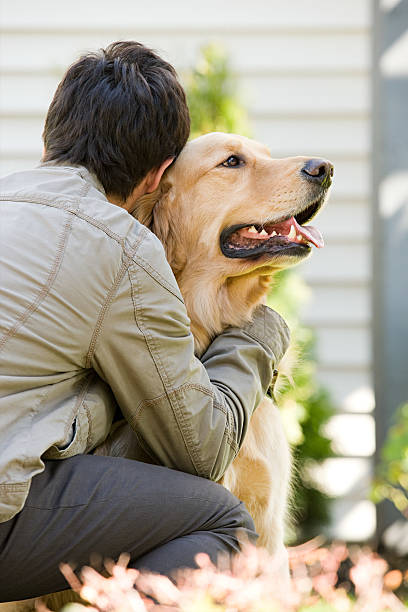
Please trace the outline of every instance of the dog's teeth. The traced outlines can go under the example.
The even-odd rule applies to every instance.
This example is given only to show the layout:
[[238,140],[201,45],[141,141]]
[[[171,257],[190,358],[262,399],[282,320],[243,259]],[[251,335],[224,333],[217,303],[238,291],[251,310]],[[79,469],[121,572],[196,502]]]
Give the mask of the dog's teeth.
[[302,241],[302,235],[297,235],[297,239],[299,242]]
[[296,231],[294,226],[292,223],[290,230],[289,235],[288,233],[288,238],[289,240],[293,240],[296,236]]
[[255,226],[250,226],[252,227],[249,227],[247,231],[249,232],[247,233],[258,233],[257,228],[256,230]]
[[277,233],[274,229],[271,235],[272,237],[277,235]]
[[263,228],[262,230],[259,234],[262,236],[268,236],[268,234]]

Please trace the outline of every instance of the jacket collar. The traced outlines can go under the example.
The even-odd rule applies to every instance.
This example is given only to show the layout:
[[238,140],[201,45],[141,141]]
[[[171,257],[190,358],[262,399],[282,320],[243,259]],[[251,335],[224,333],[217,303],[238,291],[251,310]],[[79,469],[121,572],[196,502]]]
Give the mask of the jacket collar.
[[85,181],[90,183],[100,192],[106,197],[106,193],[101,183],[95,174],[90,172],[85,166],[69,164],[59,163],[55,161],[49,161],[47,162],[40,162],[37,168],[48,167],[60,167],[70,171],[75,172],[81,176]]

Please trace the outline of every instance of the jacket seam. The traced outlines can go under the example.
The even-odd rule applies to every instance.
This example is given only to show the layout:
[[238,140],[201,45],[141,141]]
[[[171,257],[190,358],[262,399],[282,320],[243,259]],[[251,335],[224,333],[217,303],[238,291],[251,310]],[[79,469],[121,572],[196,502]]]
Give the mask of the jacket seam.
[[137,440],[140,447],[146,454],[150,459],[150,460],[156,464],[161,465],[158,461],[157,457],[155,457],[145,440],[141,434],[135,430],[134,429],[134,434]]
[[239,447],[234,437],[231,422],[231,411],[223,404],[216,399],[214,392],[208,389],[202,385],[195,383],[188,383],[180,388],[180,390],[185,388],[188,389],[194,389],[199,391],[213,398],[213,406],[223,413],[226,417],[226,428],[225,433],[228,440],[230,442],[234,449],[238,450]]
[[[147,272],[153,278],[174,295],[179,301],[183,302],[181,297],[174,288],[159,271],[150,265],[148,261],[141,256],[134,258],[135,254],[133,248],[131,250],[127,247],[125,239],[112,230],[103,223],[90,216],[78,209],[73,208],[72,204],[66,204],[66,200],[63,202],[51,201],[38,195],[26,193],[22,195],[8,194],[0,194],[0,201],[5,201],[22,202],[43,204],[69,213],[79,218],[102,231],[109,237],[117,242],[121,247],[125,255]],[[143,239],[147,234],[148,230],[142,224],[141,229]],[[91,185],[86,183],[88,190]]]
[[[290,331],[287,325],[281,316],[276,311],[271,311],[268,307],[264,306],[262,312],[262,319],[256,322],[254,321],[244,329],[246,334],[261,344],[263,347],[272,352],[275,360],[278,362],[286,351],[290,340]],[[275,338],[276,330],[277,326],[277,336],[272,346],[265,341],[266,338],[270,337],[272,331]],[[268,312],[273,315],[274,323],[273,329],[271,330],[266,316]],[[263,332],[261,335],[259,328],[261,323],[263,327]]]
[[199,384],[191,383],[185,386],[188,388],[193,388],[200,391],[205,394],[213,398],[213,406],[222,412],[226,417],[226,425],[225,434],[227,439],[235,451],[239,450],[239,446],[237,443],[233,434],[233,430],[231,422],[232,415],[230,410],[223,404],[217,400],[214,393],[203,386]]
[[[109,237],[117,242],[121,247],[125,255],[142,268],[153,278],[174,295],[180,302],[184,301],[174,288],[159,271],[150,265],[148,261],[141,256],[134,258],[135,254],[133,248],[131,250],[127,247],[125,239],[116,233],[103,223],[88,215],[80,210],[72,207],[72,204],[66,204],[66,200],[63,202],[51,201],[36,194],[26,193],[22,195],[8,194],[0,194],[0,201],[5,201],[22,202],[43,204],[69,213],[79,218],[102,231]],[[143,239],[147,234],[148,230],[142,224],[141,229]],[[88,190],[91,186],[87,183]]]
[[264,338],[262,338],[255,333],[247,330],[247,329],[242,330],[250,337],[255,340],[265,348],[268,352],[272,352],[275,359],[275,356],[273,348],[266,343]]
[[70,422],[67,427],[67,431],[65,437],[68,435],[69,430],[72,426],[72,422],[77,416],[82,405],[84,405],[86,412],[88,420],[88,433],[86,443],[86,448],[88,448],[90,444],[91,435],[92,431],[92,421],[89,409],[85,402],[85,398],[91,384],[96,377],[96,373],[91,372],[84,382],[79,391],[78,397],[71,417]]
[[10,491],[11,492],[15,491],[16,492],[23,492],[27,489],[28,483],[24,482],[20,483],[0,483],[0,490]]
[[[71,411],[66,423],[64,430],[64,439],[67,438],[73,423],[77,417],[91,383],[95,378],[96,374],[91,372],[80,382],[74,406]],[[52,449],[55,448],[57,449],[57,453],[63,452],[63,450],[59,449],[57,445],[53,444],[50,448],[45,451],[47,454],[48,451],[53,452]],[[87,409],[85,405],[87,413],[88,423],[88,433],[87,440],[89,437],[89,428],[90,430],[89,414]],[[73,443],[78,433],[78,429],[76,434],[69,444],[69,446]]]
[[[33,300],[17,318],[13,325],[6,331],[0,341],[0,352],[3,350],[8,340],[10,340],[38,308],[48,295],[58,275],[63,258],[70,233],[72,229],[73,221],[74,217],[69,216],[66,220],[58,242],[56,254],[54,258],[46,280],[35,296]],[[89,185],[85,184],[87,192]],[[82,195],[83,188],[80,193]]]
[[[70,213],[75,216],[96,227],[120,244],[125,251],[124,238],[109,228],[108,226],[78,209],[73,206],[73,202],[67,203],[68,197],[67,197],[62,201],[50,200],[37,194],[25,193],[21,195],[13,194],[0,194],[0,201],[25,202],[32,204],[43,204]],[[91,186],[89,183],[85,183],[87,192]]]
[[233,435],[233,429],[231,421],[232,418],[231,411],[222,404],[215,399],[214,398],[213,403],[216,408],[225,414],[226,419],[226,423],[225,434],[227,440],[236,452],[239,448],[239,447]]
[[138,297],[141,293],[139,287],[139,291],[135,291],[135,286],[137,279],[132,280],[129,266],[128,273],[131,289],[131,295],[135,320],[137,326],[144,338],[145,342],[162,383],[164,391],[173,414],[186,450],[197,473],[199,474],[203,467],[198,459],[197,454],[192,447],[193,445],[192,435],[182,414],[176,394],[174,400],[170,391],[177,392],[172,387],[163,364],[153,336],[143,325],[143,316],[142,307],[138,301]]
[[143,269],[160,284],[165,288],[171,292],[178,300],[184,303],[183,300],[173,287],[158,270],[151,266],[152,265],[139,254],[136,259],[133,259],[134,263]]
[[[112,303],[119,286],[133,260],[132,258],[122,258],[122,260],[120,268],[100,310],[96,324],[92,334],[86,357],[86,367],[91,367],[91,363],[95,350],[96,344],[106,316]],[[145,232],[141,231],[137,240],[132,249],[133,255],[139,247],[144,237]]]
[[[213,406],[220,411],[226,416],[226,422],[225,435],[226,439],[234,450],[236,453],[239,449],[239,446],[234,438],[230,418],[231,420],[231,413],[226,407],[215,399],[214,393],[206,388],[202,385],[193,383],[187,383],[183,385],[166,393],[166,392],[149,400],[142,400],[138,405],[135,411],[134,416],[129,423],[136,434],[138,436],[136,429],[137,425],[137,422],[145,408],[158,402],[170,395],[174,395],[177,399],[177,394],[193,389],[199,391],[213,399]],[[145,452],[150,453],[144,448]]]
[[178,387],[173,388],[169,391],[165,391],[165,392],[148,400],[141,400],[135,410],[135,416],[132,422],[136,423],[138,417],[138,413],[144,408],[146,404],[153,404],[161,400],[166,397],[170,394],[175,394],[187,390],[192,389],[197,390],[210,397],[213,399],[214,406],[225,414],[228,414],[228,409],[221,403],[216,400],[214,392],[208,389],[204,386],[196,383],[186,383]]

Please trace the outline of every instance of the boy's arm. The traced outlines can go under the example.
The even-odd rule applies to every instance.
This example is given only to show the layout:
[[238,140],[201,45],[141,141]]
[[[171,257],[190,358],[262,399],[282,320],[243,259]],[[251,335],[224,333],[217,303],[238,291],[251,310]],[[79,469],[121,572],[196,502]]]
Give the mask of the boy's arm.
[[278,314],[264,306],[258,309],[251,324],[243,329],[229,328],[214,340],[200,360],[194,356],[194,341],[185,307],[169,266],[158,276],[134,261],[122,281],[105,317],[95,348],[92,365],[100,376],[109,384],[125,417],[137,434],[140,444],[153,459],[164,465],[215,480],[221,477],[241,446],[251,415],[266,393],[276,368],[288,345],[289,337],[287,326]]

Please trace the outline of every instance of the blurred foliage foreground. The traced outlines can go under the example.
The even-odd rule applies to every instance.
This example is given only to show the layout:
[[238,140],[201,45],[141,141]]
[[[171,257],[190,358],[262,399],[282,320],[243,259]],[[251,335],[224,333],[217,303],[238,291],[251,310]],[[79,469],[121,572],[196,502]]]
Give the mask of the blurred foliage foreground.
[[[69,584],[84,600],[91,603],[91,607],[78,603],[65,605],[62,612],[145,612],[149,611],[188,612],[403,612],[406,608],[394,592],[408,577],[398,570],[388,571],[387,562],[370,550],[357,547],[349,550],[342,544],[334,544],[327,548],[320,547],[317,541],[312,541],[289,550],[291,577],[289,585],[283,585],[276,578],[274,561],[265,550],[246,545],[241,553],[234,558],[231,568],[223,571],[213,565],[206,554],[202,553],[196,556],[198,569],[180,571],[174,584],[166,577],[155,574],[141,573],[137,570],[127,568],[128,558],[123,554],[117,565],[107,563],[108,577],[104,577],[92,568],[88,567],[83,568],[80,581],[67,564],[61,568]],[[41,603],[37,608],[40,612],[51,612]]]
[[[328,519],[329,511],[329,499],[312,479],[313,466],[333,456],[330,441],[323,433],[324,427],[334,411],[327,392],[317,383],[314,356],[314,333],[300,324],[298,313],[301,305],[307,296],[308,290],[298,275],[292,271],[284,271],[277,276],[271,290],[269,305],[281,314],[290,326],[294,352],[298,357],[293,373],[293,382],[286,381],[280,391],[278,401],[289,440],[293,449],[295,467],[293,488],[294,492],[291,501],[293,520],[288,537],[289,541],[302,541],[317,534]],[[186,77],[186,88],[192,123],[191,130],[192,138],[211,131],[222,131],[250,136],[248,116],[237,95],[237,85],[223,50],[213,44],[204,49],[195,69]]]

